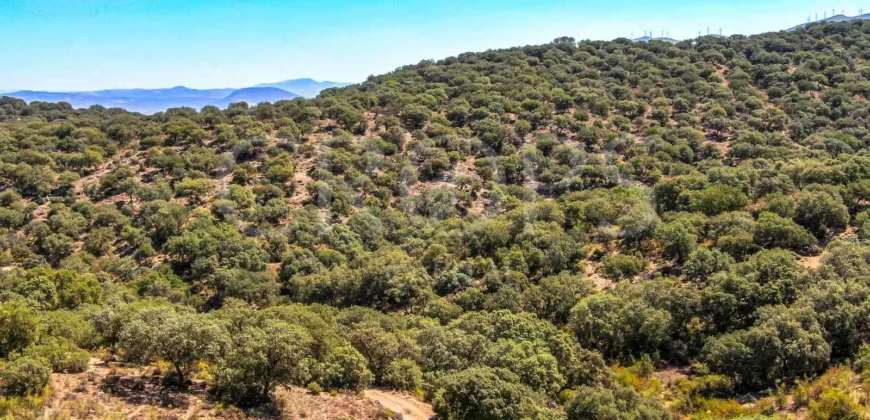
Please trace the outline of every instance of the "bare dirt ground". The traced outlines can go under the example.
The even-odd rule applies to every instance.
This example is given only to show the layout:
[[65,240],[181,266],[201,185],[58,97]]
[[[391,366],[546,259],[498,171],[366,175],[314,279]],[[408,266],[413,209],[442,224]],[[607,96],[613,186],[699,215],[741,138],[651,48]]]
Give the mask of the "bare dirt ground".
[[[46,400],[40,418],[47,419],[89,419],[138,420],[165,419],[182,420],[205,419],[248,419],[363,420],[390,419],[389,412],[402,414],[405,420],[426,419],[430,417],[414,417],[420,415],[431,415],[432,411],[427,405],[408,397],[376,391],[376,395],[383,395],[388,397],[365,398],[361,395],[343,393],[314,395],[302,388],[279,388],[274,395],[274,406],[245,412],[236,408],[223,406],[208,394],[202,381],[197,381],[186,391],[165,388],[162,384],[159,370],[155,367],[127,367],[119,363],[105,363],[95,358],[90,361],[87,372],[75,374],[53,374],[51,382],[51,391]],[[381,405],[381,399],[392,406]]]
[[660,381],[664,384],[667,385],[673,382],[688,378],[688,376],[685,369],[675,368],[669,368],[655,372],[654,372],[652,376]]
[[822,258],[823,254],[819,254],[821,255],[804,257],[797,260],[797,264],[801,267],[811,270],[818,269],[822,264]]
[[[340,394],[332,395],[325,392],[314,396],[302,388],[290,388],[277,391],[275,395],[280,411],[279,418],[284,419],[324,420],[353,419],[369,420],[380,419],[389,420],[390,416],[384,415],[384,407],[373,401],[366,399],[361,396],[349,394]],[[404,419],[408,419],[407,415]]]
[[601,264],[589,261],[584,261],[582,265],[583,273],[586,278],[592,280],[595,290],[602,291],[615,286],[615,282],[602,276],[599,272],[601,268]]
[[364,391],[365,397],[380,404],[385,408],[395,413],[402,414],[404,420],[428,420],[434,417],[434,412],[431,406],[413,397],[407,395],[379,390],[373,389]]
[[160,385],[160,376],[153,376],[154,368],[128,368],[115,364],[105,364],[97,359],[91,359],[88,371],[76,374],[58,374],[52,375],[51,387],[52,391],[43,418],[96,419],[139,419],[162,418],[186,419],[197,418],[216,418],[217,414],[213,403],[209,402],[202,386],[197,384],[185,392],[177,392],[166,389]]
[[727,154],[730,149],[730,142],[722,141],[724,142],[708,141],[707,140],[706,144],[718,149],[723,156],[727,155]]

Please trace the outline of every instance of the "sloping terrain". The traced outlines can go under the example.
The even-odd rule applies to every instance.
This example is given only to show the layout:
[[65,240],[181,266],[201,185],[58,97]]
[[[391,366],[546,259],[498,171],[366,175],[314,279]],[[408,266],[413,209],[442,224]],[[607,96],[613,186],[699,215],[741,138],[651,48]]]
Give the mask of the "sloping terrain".
[[[748,37],[702,37],[695,43],[555,40],[545,45],[472,53],[413,65],[308,99],[194,109],[178,108],[148,116],[118,110],[0,99],[0,382],[0,415],[39,418],[52,406],[39,396],[80,386],[73,379],[102,368],[132,401],[124,408],[87,385],[81,401],[123,413],[151,410],[160,397],[221,416],[259,416],[282,411],[285,392],[304,394],[293,413],[345,406],[367,416],[357,394],[370,389],[376,400],[415,412],[395,395],[418,395],[445,419],[861,418],[868,414],[870,361],[870,102],[870,25],[858,20]],[[87,361],[96,356],[113,364],[103,368]],[[378,411],[381,419],[405,414]]]

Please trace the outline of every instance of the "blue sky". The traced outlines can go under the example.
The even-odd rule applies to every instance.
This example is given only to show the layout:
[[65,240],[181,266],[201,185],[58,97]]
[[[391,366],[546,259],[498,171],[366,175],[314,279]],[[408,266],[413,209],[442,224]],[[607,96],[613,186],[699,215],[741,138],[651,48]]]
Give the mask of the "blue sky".
[[309,1],[247,0],[0,0],[0,90],[17,89],[60,90],[83,90],[138,87],[153,88],[183,85],[196,88],[241,87],[299,77],[354,82],[424,59],[441,58],[465,52],[547,42],[563,34],[581,39],[611,39],[622,36],[641,36],[645,30],[667,31],[675,38],[695,37],[698,30],[722,27],[725,34],[737,33],[750,34],[790,27],[835,6],[853,16],[861,6],[870,11],[870,2],[842,1],[836,3],[808,0],[725,0],[701,3],[695,0],[645,1],[611,0],[402,0],[313,0]]

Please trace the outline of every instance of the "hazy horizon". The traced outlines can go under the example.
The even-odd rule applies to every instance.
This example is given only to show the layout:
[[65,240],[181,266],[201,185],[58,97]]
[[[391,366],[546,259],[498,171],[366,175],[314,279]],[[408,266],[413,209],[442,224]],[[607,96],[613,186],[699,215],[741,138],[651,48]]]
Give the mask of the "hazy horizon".
[[[755,2],[744,0],[701,5],[687,0],[637,2],[622,0],[606,2],[543,0],[533,3],[516,0],[371,1],[331,0],[316,2],[279,1],[199,0],[8,0],[0,5],[0,25],[16,36],[0,40],[0,57],[13,65],[0,67],[0,91],[31,90],[64,92],[138,88],[149,89],[183,86],[194,89],[239,88],[298,78],[354,83],[425,59],[440,59],[465,52],[544,43],[562,35],[583,39],[610,39],[668,32],[672,38],[688,39],[709,27],[715,32],[749,34],[780,30],[805,22],[808,16],[831,14],[830,3],[812,0]],[[862,2],[846,0],[837,5],[836,13],[857,14]]]
[[224,86],[202,87],[192,87],[183,85],[163,86],[145,88],[139,87],[105,88],[77,90],[35,89],[16,89],[0,88],[0,93],[9,93],[23,91],[36,91],[52,93],[81,93],[103,91],[142,90],[166,90],[181,87],[196,90],[234,90],[257,87],[266,87],[255,85],[268,84],[274,84],[288,81],[310,79],[317,83],[335,83],[339,84],[352,83],[357,83],[333,80],[321,80],[313,78],[303,77],[273,81],[267,81],[248,86]]

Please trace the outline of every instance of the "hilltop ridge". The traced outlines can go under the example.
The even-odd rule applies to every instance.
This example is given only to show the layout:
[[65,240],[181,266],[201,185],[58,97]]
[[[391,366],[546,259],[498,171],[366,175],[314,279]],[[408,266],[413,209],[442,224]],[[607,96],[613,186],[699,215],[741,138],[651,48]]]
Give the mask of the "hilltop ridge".
[[850,22],[856,20],[866,20],[870,19],[870,13],[853,16],[847,16],[843,14],[839,14],[829,17],[810,22],[800,24],[790,28],[786,31],[793,31],[807,26],[812,24],[823,23],[827,23]]

